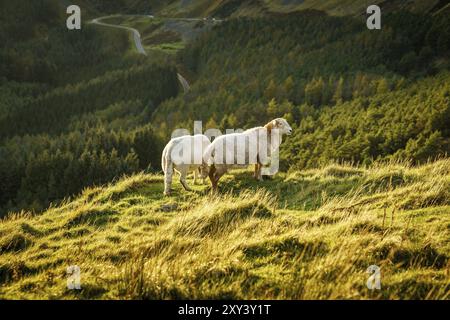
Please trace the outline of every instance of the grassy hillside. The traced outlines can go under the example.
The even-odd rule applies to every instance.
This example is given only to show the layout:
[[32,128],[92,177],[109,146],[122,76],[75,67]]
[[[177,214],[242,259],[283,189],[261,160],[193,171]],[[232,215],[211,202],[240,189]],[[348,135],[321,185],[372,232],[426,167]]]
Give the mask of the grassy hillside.
[[133,28],[139,31],[144,49],[153,59],[158,59],[165,56],[166,60],[172,54],[176,53],[185,47],[185,45],[209,30],[216,24],[212,21],[202,22],[195,20],[171,19],[161,18],[157,17],[151,18],[147,16],[137,15],[114,15],[102,20],[102,22],[111,24],[124,26]]
[[384,13],[391,12],[395,10],[406,10],[417,13],[437,13],[448,12],[450,5],[445,0],[412,0],[408,1],[400,0],[306,0],[151,0],[117,0],[112,2],[107,0],[77,0],[80,7],[85,9],[88,16],[92,17],[96,15],[121,13],[134,14],[154,14],[158,16],[175,17],[220,17],[263,16],[281,13],[285,13],[310,9],[320,10],[336,16],[365,16],[366,9],[369,5],[376,4],[382,8]]
[[[257,183],[250,179],[250,172],[241,171],[225,177],[220,195],[209,196],[206,186],[197,186],[194,193],[182,192],[177,182],[174,197],[162,198],[162,176],[141,174],[122,179],[107,186],[86,189],[80,197],[37,215],[23,213],[12,215],[0,222],[0,298],[57,298],[70,299],[93,298],[149,299],[198,298],[286,298],[290,299],[331,298],[370,299],[386,298],[403,299],[448,299],[450,291],[449,263],[450,251],[450,160],[446,159],[418,167],[395,163],[364,168],[341,165],[329,165],[323,168],[279,174],[272,180]],[[66,267],[77,264],[81,269],[81,291],[73,291],[66,289]],[[382,290],[371,291],[366,288],[367,268],[373,263],[381,268]]]
[[[158,14],[169,16],[204,16],[219,17],[256,16],[270,15],[280,13],[285,13],[310,9],[320,10],[336,16],[365,16],[366,9],[369,5],[376,4],[380,6],[384,13],[390,12],[396,10],[406,10],[417,13],[426,13],[424,12],[436,13],[441,12],[450,8],[449,4],[445,1],[435,0],[414,0],[410,1],[396,0],[390,0],[388,1],[380,0],[274,0],[174,0],[170,1],[161,1],[155,4],[154,8]],[[134,8],[140,7],[135,4]]]

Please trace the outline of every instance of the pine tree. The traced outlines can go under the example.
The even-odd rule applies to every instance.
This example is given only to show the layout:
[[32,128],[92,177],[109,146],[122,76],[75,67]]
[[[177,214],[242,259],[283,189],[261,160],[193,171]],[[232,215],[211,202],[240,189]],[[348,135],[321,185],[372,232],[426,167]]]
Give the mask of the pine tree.
[[268,86],[267,87],[264,92],[264,95],[267,100],[270,100],[276,97],[277,89],[277,87],[273,79],[271,79]]
[[336,86],[335,92],[333,96],[333,102],[337,104],[342,103],[343,99],[344,91],[344,79],[341,77],[338,81],[337,85]]
[[272,98],[269,102],[267,108],[267,112],[268,116],[272,118],[276,117],[279,112],[277,103],[275,99],[276,98]]

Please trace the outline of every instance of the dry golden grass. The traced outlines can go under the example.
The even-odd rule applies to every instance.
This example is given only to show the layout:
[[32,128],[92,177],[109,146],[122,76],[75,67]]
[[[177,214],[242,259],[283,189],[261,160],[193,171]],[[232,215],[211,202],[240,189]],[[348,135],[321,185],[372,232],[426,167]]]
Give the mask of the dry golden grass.
[[[334,164],[320,169],[278,175],[273,179],[262,182],[252,181],[250,172],[240,171],[227,176],[218,195],[210,196],[206,186],[196,186],[193,193],[182,192],[178,185],[174,197],[163,198],[162,176],[141,174],[126,178],[107,186],[88,189],[76,199],[37,215],[24,213],[12,214],[0,223],[0,297],[11,299],[23,298],[32,299],[281,299],[448,299],[450,290],[449,258],[450,254],[450,158],[418,167],[394,163],[365,168]],[[81,290],[68,290],[66,268],[77,264],[81,270]],[[381,290],[369,290],[366,285],[369,274],[365,272],[371,264],[381,267]]]

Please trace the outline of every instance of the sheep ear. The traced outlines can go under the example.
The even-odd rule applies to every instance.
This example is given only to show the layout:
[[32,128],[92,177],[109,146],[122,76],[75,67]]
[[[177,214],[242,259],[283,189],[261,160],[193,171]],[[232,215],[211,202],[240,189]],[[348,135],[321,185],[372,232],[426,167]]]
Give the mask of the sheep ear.
[[273,120],[272,122],[272,126],[275,127],[277,127],[278,123],[277,120]]

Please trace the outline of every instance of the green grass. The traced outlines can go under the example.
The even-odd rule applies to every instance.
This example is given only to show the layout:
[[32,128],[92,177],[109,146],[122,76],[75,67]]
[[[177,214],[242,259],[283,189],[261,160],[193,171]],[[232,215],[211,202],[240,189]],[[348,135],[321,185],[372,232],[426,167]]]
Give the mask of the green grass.
[[[133,28],[139,31],[144,49],[152,55],[170,54],[174,54],[185,47],[186,42],[190,40],[191,35],[201,32],[200,28],[196,28],[196,22],[188,21],[177,21],[178,26],[171,25],[166,23],[174,20],[159,18],[155,18],[151,19],[147,17],[137,16],[127,16],[117,15],[102,20],[101,22]],[[134,49],[134,41],[130,33],[130,44]]]
[[[0,299],[175,299],[179,298],[208,299],[214,298],[251,299],[448,299],[450,290],[449,264],[450,248],[450,159],[445,159],[418,167],[394,163],[365,168],[334,164],[323,168],[299,172],[281,173],[272,179],[261,182],[253,181],[250,171],[237,171],[224,177],[218,195],[210,195],[208,186],[196,185],[193,192],[184,192],[176,181],[174,196],[162,197],[163,177],[159,175],[137,174],[107,186],[87,189],[77,198],[39,214],[24,213],[12,214],[0,223]],[[67,290],[66,267],[77,264],[81,269],[81,290]],[[381,290],[370,291],[366,286],[368,275],[365,269],[374,264],[381,268]]]
[[[159,10],[158,15],[171,16],[178,16],[182,17],[187,16],[191,17],[222,16],[228,17],[245,16],[260,16],[272,12],[285,13],[301,10],[312,9],[324,11],[331,15],[343,16],[347,15],[360,16],[365,16],[367,7],[372,4],[383,5],[383,0],[326,0],[292,0],[288,1],[284,0],[272,0],[250,1],[245,2],[241,1],[197,0],[188,3],[184,5],[180,5],[179,1],[173,1],[170,5],[166,5]],[[419,13],[431,11],[440,0],[411,0],[406,3],[401,1],[388,4],[384,3],[385,11],[404,9]]]

